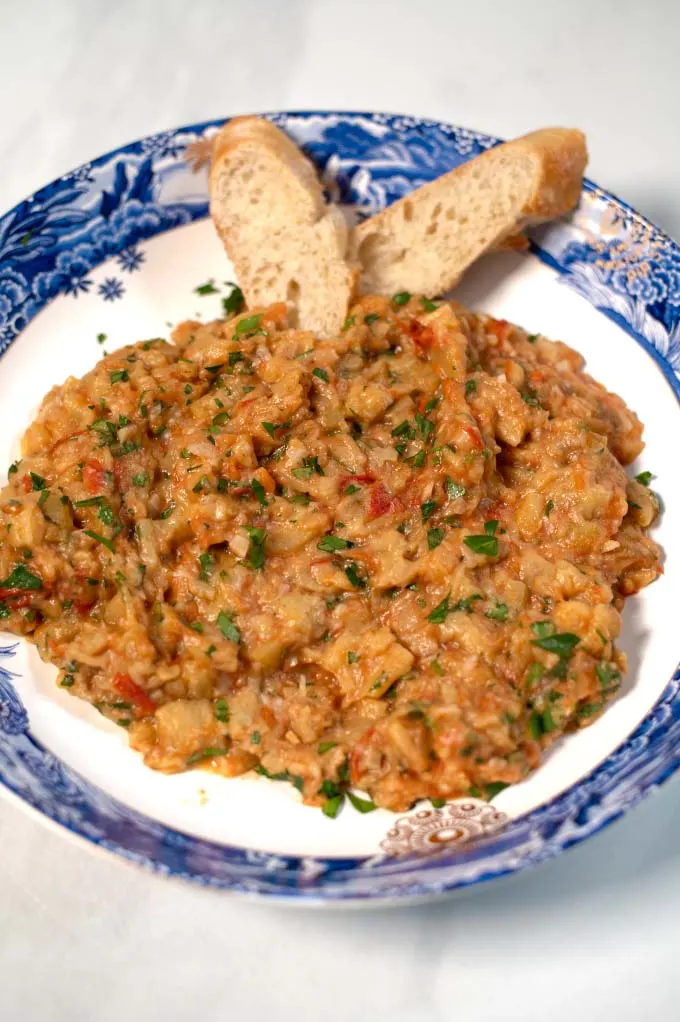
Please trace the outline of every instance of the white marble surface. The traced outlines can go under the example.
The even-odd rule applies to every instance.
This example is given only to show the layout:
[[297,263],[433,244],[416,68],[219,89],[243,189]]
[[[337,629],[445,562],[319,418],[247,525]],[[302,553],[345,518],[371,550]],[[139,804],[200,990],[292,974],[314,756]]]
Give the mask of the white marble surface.
[[[249,1020],[439,1022],[503,1022],[507,1019],[601,1022],[680,1018],[677,954],[680,943],[680,782],[676,780],[623,821],[581,847],[530,874],[431,907],[361,912],[305,912],[260,906],[148,877],[54,834],[10,802],[0,801],[0,1017],[5,1021],[98,1022],[244,1018]],[[78,162],[143,134],[223,114],[281,108],[333,107],[401,111],[440,117],[507,137],[546,123],[575,124],[589,133],[592,175],[680,238],[680,134],[678,128],[680,8],[664,0],[573,0],[568,4],[545,0],[463,0],[278,0],[129,2],[0,0],[0,211]]]

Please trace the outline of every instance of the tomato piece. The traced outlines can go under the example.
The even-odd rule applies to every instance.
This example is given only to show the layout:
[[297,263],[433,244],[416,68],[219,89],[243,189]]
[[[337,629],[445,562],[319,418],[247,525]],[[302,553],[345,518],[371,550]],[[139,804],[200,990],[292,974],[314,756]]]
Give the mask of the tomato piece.
[[507,340],[510,330],[510,323],[506,320],[500,320],[492,319],[487,323],[486,328],[487,333],[493,334],[501,342]]
[[339,488],[342,493],[349,484],[369,484],[375,482],[376,480],[375,476],[369,473],[364,474],[340,476],[339,480]]
[[434,345],[436,338],[434,331],[431,326],[424,326],[417,320],[413,319],[409,324],[408,329],[408,333],[416,346],[424,350],[431,348]]
[[31,595],[24,590],[11,588],[0,588],[0,599],[8,599],[13,601],[12,609],[19,609],[30,605]]
[[154,714],[156,709],[156,705],[145,690],[138,685],[128,674],[116,674],[113,679],[113,686],[123,698],[135,704],[138,710],[144,715]]
[[358,786],[362,777],[361,766],[361,759],[375,732],[375,728],[370,728],[359,740],[351,753],[349,763],[350,779],[353,785]]
[[475,448],[480,449],[484,447],[484,445],[481,436],[477,427],[466,424],[465,423],[462,427],[463,432],[467,435]]
[[105,489],[106,481],[106,471],[103,465],[98,460],[92,460],[85,463],[82,470],[82,474],[83,482],[88,492],[94,495],[98,495]]
[[369,518],[376,518],[395,511],[400,508],[400,501],[386,489],[383,483],[379,482],[371,489],[369,504]]
[[29,475],[24,475],[21,480],[23,488],[25,493],[31,492],[33,487],[32,481]]

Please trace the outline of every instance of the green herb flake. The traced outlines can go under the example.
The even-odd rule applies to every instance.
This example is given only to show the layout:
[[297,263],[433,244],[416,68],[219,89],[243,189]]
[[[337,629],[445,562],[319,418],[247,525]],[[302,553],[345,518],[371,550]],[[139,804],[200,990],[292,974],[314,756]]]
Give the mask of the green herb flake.
[[435,797],[430,799],[430,803],[433,808],[437,809],[442,808],[446,805],[446,800],[443,798],[439,798]]
[[486,796],[489,801],[491,800],[502,791],[508,787],[507,782],[497,781],[488,783],[485,786],[485,790]]
[[133,486],[138,487],[143,487],[147,485],[149,481],[149,475],[145,473],[140,473],[133,476],[132,481]]
[[60,687],[68,688],[72,687],[75,683],[75,679],[74,675],[69,673],[70,674],[65,674],[63,678],[60,683]]
[[212,421],[212,425],[217,426],[223,426],[230,420],[230,416],[228,412],[223,411],[218,413],[213,417]]
[[318,367],[312,370],[312,375],[320,379],[325,383],[329,383],[329,378],[328,373],[323,369]]
[[427,537],[428,546],[429,550],[434,550],[442,543],[445,537],[445,531],[440,528],[432,528],[428,530]]
[[431,666],[434,671],[438,676],[443,677],[445,673],[441,665],[437,659],[436,659],[431,662]]
[[165,520],[169,518],[175,510],[176,506],[175,502],[171,501],[161,512],[159,516],[159,520]]
[[427,620],[433,623],[439,624],[444,622],[451,611],[449,603],[450,597],[450,592],[433,609],[427,616]]
[[421,506],[422,519],[425,523],[433,514],[437,507],[437,502],[433,500],[425,501]]
[[204,284],[197,286],[194,290],[195,293],[201,296],[210,295],[218,293],[218,289],[217,289],[212,281],[209,281]]
[[651,482],[654,477],[650,471],[643,471],[635,476],[635,480],[645,487],[649,487]]
[[351,496],[355,493],[360,492],[360,487],[354,484],[349,484],[343,492],[343,495]]
[[487,535],[472,535],[464,537],[464,544],[475,553],[479,555],[494,557],[498,555],[498,540],[495,536],[486,534]]
[[422,441],[426,442],[435,429],[435,424],[419,412],[415,416],[415,421],[419,431]]
[[260,505],[267,508],[268,504],[266,496],[266,492],[261,482],[256,479],[252,479],[250,485],[253,493]]
[[84,534],[107,548],[112,554],[116,551],[112,541],[91,530],[84,530]]
[[345,321],[341,330],[345,331],[355,324],[356,320],[356,316],[348,316]]
[[616,668],[615,664],[602,662],[597,664],[595,669],[597,677],[603,689],[606,690],[617,688],[621,678],[620,671]]
[[460,484],[455,482],[448,474],[445,478],[445,488],[448,497],[453,500],[461,498],[466,495],[466,488]]
[[338,742],[332,741],[327,741],[319,744],[318,749],[318,754],[322,755],[329,751],[333,748],[337,747]]
[[98,344],[102,345],[101,344],[105,343],[107,339],[107,335],[104,333],[98,333],[96,339]]
[[435,311],[438,307],[437,303],[434,302],[427,298],[423,297],[421,300],[421,305],[424,311],[429,312]]
[[222,298],[222,305],[225,316],[236,314],[240,312],[243,308],[245,303],[243,294],[240,287],[232,283],[231,286],[232,290],[228,296]]
[[250,315],[239,320],[234,331],[234,338],[251,335],[259,330],[262,316],[261,314]]
[[226,755],[228,754],[228,750],[223,748],[215,748],[209,747],[196,752],[189,756],[186,761],[187,766],[206,760]]
[[235,624],[233,620],[233,614],[221,609],[218,615],[217,620],[217,624],[224,637],[230,641],[238,644],[241,638],[239,629]]
[[495,599],[494,605],[486,611],[485,616],[490,619],[505,622],[508,617],[508,609],[507,605]]
[[366,579],[359,574],[356,563],[348,560],[343,566],[346,575],[351,584],[356,588],[365,588],[367,584]]
[[46,483],[45,479],[33,472],[30,472],[30,477],[33,491],[42,491],[46,489]]
[[229,724],[229,707],[226,699],[218,699],[215,704],[215,715],[221,724]]
[[121,382],[129,382],[129,374],[127,370],[123,369],[124,370],[118,370],[111,372],[110,377],[110,381],[111,385]]
[[266,421],[262,421],[261,424],[262,428],[267,432],[270,437],[274,438],[276,430],[281,427],[279,427],[272,423]]
[[541,714],[534,710],[529,720],[529,729],[531,737],[535,741],[539,741],[543,733],[543,718]]
[[577,715],[581,718],[589,718],[598,714],[602,710],[603,704],[599,702],[595,703],[583,704],[577,708]]
[[201,582],[207,582],[215,569],[215,557],[208,550],[205,554],[201,554],[198,558],[198,562],[200,565],[200,575],[199,575]]
[[532,640],[532,645],[536,646],[548,652],[556,654],[560,657],[570,657],[575,647],[579,644],[580,640],[578,636],[571,633],[555,633]]
[[344,802],[344,793],[340,793],[327,799],[322,808],[322,811],[324,815],[332,819],[336,818]]
[[364,317],[364,323],[369,326],[376,322],[380,319],[379,315],[375,313],[369,314]]
[[350,791],[347,791],[347,796],[353,807],[359,812],[363,814],[369,813],[375,810],[377,807],[373,801],[364,799],[356,795]]
[[470,379],[466,381],[465,387],[465,391],[466,397],[477,391],[477,379]]
[[392,303],[399,307],[406,305],[410,301],[411,297],[410,293],[406,291],[402,291],[392,296]]
[[545,505],[544,512],[544,516],[549,517],[551,513],[554,508],[554,503],[552,500],[548,500]]
[[265,552],[266,530],[262,528],[249,527],[245,526],[246,530],[250,538],[250,542],[247,560],[248,565],[254,570],[261,570],[265,561]]
[[352,548],[354,545],[353,543],[340,537],[331,534],[323,537],[317,545],[317,549],[327,552],[333,552]]

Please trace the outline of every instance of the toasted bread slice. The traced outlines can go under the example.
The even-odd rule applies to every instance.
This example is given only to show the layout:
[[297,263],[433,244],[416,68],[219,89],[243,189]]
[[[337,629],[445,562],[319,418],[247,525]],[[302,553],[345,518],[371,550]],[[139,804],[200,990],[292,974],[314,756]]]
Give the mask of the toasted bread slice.
[[584,135],[576,130],[553,128],[538,131],[491,149],[401,199],[357,227],[353,235],[353,254],[362,266],[360,288],[363,293],[391,294],[404,288],[431,296],[445,293],[454,286],[471,263],[487,251],[498,248],[526,227],[566,214],[578,202],[587,155]]
[[292,324],[326,337],[340,332],[358,281],[358,269],[348,264],[349,230],[340,211],[326,205],[315,168],[285,134],[268,121],[255,117],[241,117],[228,122],[214,139],[209,183],[211,215],[233,265],[249,306],[265,306],[278,301],[290,301]]

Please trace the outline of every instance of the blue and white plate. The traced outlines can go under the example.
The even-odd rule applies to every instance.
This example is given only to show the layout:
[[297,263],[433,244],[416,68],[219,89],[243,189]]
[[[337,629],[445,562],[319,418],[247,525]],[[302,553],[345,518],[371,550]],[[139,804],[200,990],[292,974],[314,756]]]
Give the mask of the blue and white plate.
[[[665,550],[665,575],[627,604],[622,642],[631,666],[620,697],[592,727],[560,741],[535,775],[503,792],[489,806],[471,799],[434,810],[426,803],[400,817],[381,810],[367,816],[346,810],[334,821],[301,804],[294,788],[252,776],[229,780],[200,771],[169,777],[146,770],[119,728],[54,684],[55,673],[28,644],[7,637],[0,652],[0,779],[19,799],[71,833],[158,873],[182,877],[203,885],[304,903],[348,901],[363,902],[432,896],[527,868],[596,833],[664,781],[680,764],[680,650],[671,615],[680,602],[680,530],[671,526],[680,508],[680,475],[673,469],[672,437],[680,435],[680,247],[623,202],[587,181],[577,210],[571,218],[534,232],[531,254],[498,254],[480,262],[457,291],[462,301],[574,346],[585,355],[589,371],[626,400],[646,424],[647,449],[639,467],[653,471],[667,510],[654,534]],[[232,271],[208,218],[206,167],[195,171],[185,156],[199,154],[219,125],[209,122],[149,137],[94,160],[49,185],[0,219],[0,465],[16,459],[20,437],[50,386],[89,370],[105,350],[167,332],[185,317],[215,318]],[[498,142],[487,135],[441,123],[385,114],[280,113],[271,118],[303,145],[319,167],[331,198],[366,215]],[[218,293],[202,294],[196,289],[210,280]]]

